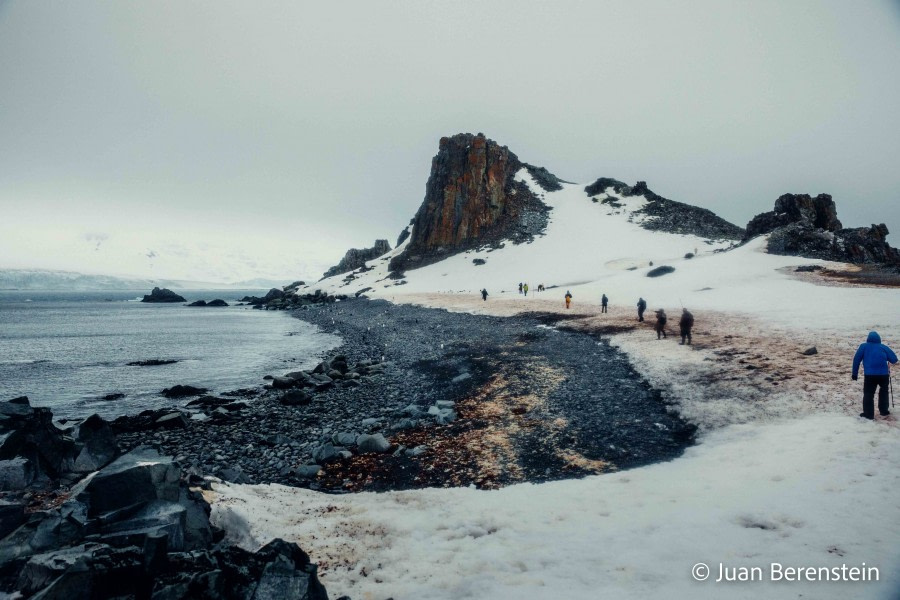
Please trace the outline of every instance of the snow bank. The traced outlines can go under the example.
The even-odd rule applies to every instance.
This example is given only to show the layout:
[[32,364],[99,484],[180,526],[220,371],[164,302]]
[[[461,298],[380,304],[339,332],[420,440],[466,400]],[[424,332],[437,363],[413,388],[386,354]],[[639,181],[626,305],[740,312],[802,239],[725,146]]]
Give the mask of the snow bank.
[[[253,548],[278,535],[299,543],[322,568],[322,580],[333,597],[347,594],[357,599],[596,598],[886,598],[900,587],[900,472],[896,469],[900,438],[896,429],[836,415],[820,415],[776,424],[730,426],[711,434],[679,460],[614,474],[536,485],[518,485],[496,491],[454,489],[332,496],[280,486],[216,485],[219,500],[213,504],[213,521],[230,524],[235,541]],[[768,566],[773,561],[787,565],[820,567],[869,565],[879,568],[881,581],[794,583],[693,581],[690,568],[699,561],[712,565],[715,580],[720,561],[730,567]]]

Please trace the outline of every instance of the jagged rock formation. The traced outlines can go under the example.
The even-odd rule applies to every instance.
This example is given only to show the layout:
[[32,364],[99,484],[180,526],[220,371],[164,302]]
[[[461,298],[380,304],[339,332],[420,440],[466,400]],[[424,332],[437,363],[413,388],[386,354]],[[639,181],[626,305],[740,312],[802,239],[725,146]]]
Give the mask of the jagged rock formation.
[[[396,272],[427,265],[464,250],[499,242],[507,239],[515,243],[530,241],[546,228],[549,208],[535,196],[525,184],[514,180],[515,174],[525,166],[513,152],[480,134],[460,134],[440,139],[438,154],[433,158],[431,173],[427,182],[425,198],[414,219],[411,237],[405,251],[390,262],[389,269]],[[550,174],[541,172],[541,185],[547,185],[557,179]]]
[[374,259],[391,251],[391,247],[386,239],[380,239],[375,241],[374,247],[363,249],[349,249],[338,264],[330,268],[324,273],[323,278],[329,277],[343,273],[349,272],[359,268],[364,267],[366,262]]
[[844,228],[838,219],[835,202],[829,194],[820,194],[814,198],[806,194],[784,194],[776,200],[774,211],[758,214],[748,224],[744,240],[765,234],[769,235],[767,251],[773,254],[798,256],[843,262],[884,265],[900,268],[900,252],[885,241],[889,232],[885,224],[873,225],[869,228]]
[[784,194],[775,201],[774,211],[758,214],[748,223],[744,239],[750,239],[759,235],[771,232],[778,228],[795,223],[803,223],[814,229],[820,229],[833,232],[842,228],[841,222],[837,219],[836,206],[831,196],[827,194],[821,194],[813,198],[806,194]]
[[[327,594],[317,577],[317,568],[298,546],[276,539],[254,553],[221,542],[225,534],[209,522],[210,507],[196,487],[210,489],[209,483],[195,467],[186,472],[172,458],[144,445],[120,456],[118,444],[109,424],[94,414],[66,432],[55,428],[49,408],[32,408],[24,397],[0,404],[0,445],[5,459],[0,461],[0,473],[21,474],[0,491],[0,597],[73,598],[162,598],[169,599],[214,598],[278,598],[302,600],[326,600]],[[27,473],[20,465],[31,465]]]
[[643,196],[647,200],[647,204],[633,213],[637,215],[645,215],[647,218],[640,222],[641,227],[649,230],[680,234],[685,234],[720,240],[740,240],[744,235],[743,229],[719,217],[712,211],[665,198],[650,190],[645,181],[638,181],[633,187],[613,178],[599,178],[592,184],[585,187],[586,195],[593,197],[603,194],[610,187],[621,197]]
[[150,303],[163,303],[186,302],[185,298],[177,294],[166,288],[162,289],[158,287],[154,287],[150,294],[144,296],[141,302]]
[[538,167],[528,164],[524,164],[524,166],[535,181],[543,189],[550,192],[562,190],[562,183],[571,183],[560,179],[543,167]]

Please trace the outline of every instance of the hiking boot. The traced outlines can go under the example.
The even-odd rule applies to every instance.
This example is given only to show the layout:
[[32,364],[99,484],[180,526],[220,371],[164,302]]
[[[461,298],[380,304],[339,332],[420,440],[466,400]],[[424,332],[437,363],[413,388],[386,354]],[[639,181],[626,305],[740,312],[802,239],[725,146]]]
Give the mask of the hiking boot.
[[874,416],[870,417],[865,415],[867,414],[863,413],[860,413],[859,416],[866,419],[870,420],[874,420]]
[[892,413],[889,411],[885,412],[880,412],[880,415],[883,416],[888,416]]

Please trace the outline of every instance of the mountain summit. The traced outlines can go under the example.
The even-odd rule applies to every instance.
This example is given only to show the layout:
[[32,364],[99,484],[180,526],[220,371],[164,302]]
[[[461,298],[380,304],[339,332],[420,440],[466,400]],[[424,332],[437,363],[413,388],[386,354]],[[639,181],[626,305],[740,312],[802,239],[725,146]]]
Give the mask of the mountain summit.
[[481,133],[474,135],[466,133],[440,139],[438,154],[433,159],[424,200],[412,222],[412,234],[404,251],[391,260],[390,271],[402,271],[427,265],[464,250],[506,240],[518,243],[531,240],[546,229],[548,208],[523,182],[514,178],[523,167],[541,173],[541,180],[547,185],[559,184],[557,178],[545,170],[525,165],[505,146],[501,146]]

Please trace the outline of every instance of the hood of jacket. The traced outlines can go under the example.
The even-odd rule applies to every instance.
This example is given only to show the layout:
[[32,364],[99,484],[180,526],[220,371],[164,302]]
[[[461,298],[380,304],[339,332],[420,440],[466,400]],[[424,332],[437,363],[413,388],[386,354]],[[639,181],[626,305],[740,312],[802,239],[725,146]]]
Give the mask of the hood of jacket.
[[875,331],[871,331],[868,335],[867,340],[868,343],[872,343],[879,344],[881,343],[881,339],[879,334]]

